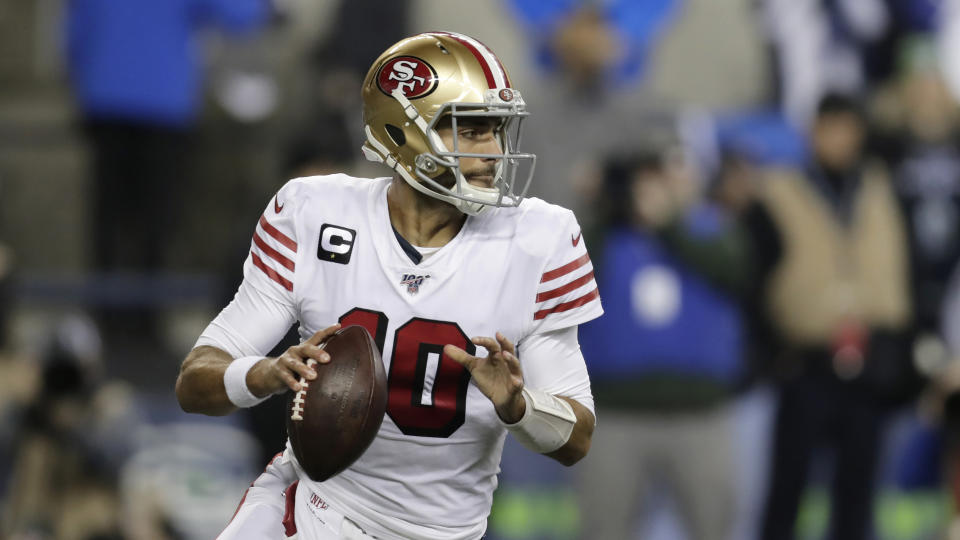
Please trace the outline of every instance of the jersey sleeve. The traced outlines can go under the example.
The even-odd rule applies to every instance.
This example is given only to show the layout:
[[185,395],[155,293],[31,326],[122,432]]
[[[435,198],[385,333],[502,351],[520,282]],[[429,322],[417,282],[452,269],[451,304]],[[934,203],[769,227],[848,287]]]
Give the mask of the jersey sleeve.
[[250,251],[243,267],[244,283],[266,295],[284,304],[292,307],[296,303],[295,299],[296,265],[301,248],[298,241],[296,217],[298,184],[292,180],[277,192],[259,218],[252,235]]
[[532,388],[552,394],[572,398],[594,413],[594,403],[587,368],[579,345],[576,326],[562,329],[530,336],[518,344],[519,354],[524,376],[524,383]]
[[290,306],[254,288],[245,280],[240,286],[234,298],[207,327],[194,346],[213,346],[225,351],[235,358],[266,355],[284,336],[297,319],[295,310]]
[[531,333],[541,333],[578,325],[598,317],[603,313],[597,284],[594,278],[593,266],[584,241],[580,227],[572,212],[566,211],[554,226],[549,229],[553,243],[537,287],[533,317],[533,325]]

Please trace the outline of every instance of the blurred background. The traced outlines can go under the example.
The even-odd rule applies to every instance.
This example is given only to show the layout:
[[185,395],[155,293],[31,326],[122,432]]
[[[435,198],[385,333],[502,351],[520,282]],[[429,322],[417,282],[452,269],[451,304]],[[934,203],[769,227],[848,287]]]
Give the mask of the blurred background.
[[360,158],[359,82],[378,53],[403,36],[426,30],[449,29],[476,37],[499,54],[532,111],[523,140],[539,157],[533,195],[575,209],[584,228],[607,315],[580,329],[600,419],[590,456],[569,470],[507,441],[488,539],[960,539],[960,271],[960,114],[960,0],[349,0],[0,0],[0,539],[210,539],[227,523],[246,486],[283,445],[282,398],[222,419],[180,413],[172,392],[180,362],[206,324],[237,288],[254,223],[273,192],[294,176],[340,172],[373,177],[387,173]]

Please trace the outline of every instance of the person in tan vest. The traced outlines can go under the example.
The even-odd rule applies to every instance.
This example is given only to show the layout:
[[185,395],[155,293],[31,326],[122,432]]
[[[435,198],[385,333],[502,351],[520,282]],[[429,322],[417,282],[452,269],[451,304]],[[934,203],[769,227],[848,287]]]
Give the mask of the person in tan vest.
[[884,425],[886,398],[910,361],[904,337],[911,317],[907,247],[902,216],[884,168],[865,157],[866,124],[855,100],[846,96],[830,93],[821,100],[810,133],[811,159],[805,170],[773,172],[765,185],[764,203],[782,241],[783,253],[770,278],[765,299],[767,313],[784,346],[778,362],[782,377],[773,444],[772,468],[762,531],[763,540],[792,539],[798,510],[814,452],[824,447],[833,453],[830,538],[848,540],[869,538],[874,481]]

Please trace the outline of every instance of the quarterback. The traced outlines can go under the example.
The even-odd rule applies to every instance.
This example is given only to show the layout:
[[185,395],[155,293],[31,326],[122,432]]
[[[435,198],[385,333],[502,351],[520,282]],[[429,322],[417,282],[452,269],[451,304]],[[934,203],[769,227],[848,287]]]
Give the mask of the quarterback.
[[[521,121],[527,114],[525,104],[497,57],[482,43],[461,34],[434,32],[409,37],[390,47],[373,63],[362,86],[365,156],[392,169],[393,177],[370,179],[338,175],[298,178],[281,187],[256,224],[242,283],[233,301],[210,323],[182,365],[175,392],[185,411],[216,415],[255,405],[273,394],[300,389],[299,379],[312,380],[331,358],[317,345],[343,325],[363,325],[382,351],[388,386],[387,414],[373,443],[349,469],[321,483],[309,479],[288,446],[252,485],[220,539],[278,538],[479,539],[485,532],[505,437],[509,433],[530,449],[570,466],[587,454],[595,421],[589,379],[577,339],[577,326],[603,314],[591,264],[573,212],[525,195],[536,158],[517,149]],[[303,341],[276,358],[264,356],[296,322]]]

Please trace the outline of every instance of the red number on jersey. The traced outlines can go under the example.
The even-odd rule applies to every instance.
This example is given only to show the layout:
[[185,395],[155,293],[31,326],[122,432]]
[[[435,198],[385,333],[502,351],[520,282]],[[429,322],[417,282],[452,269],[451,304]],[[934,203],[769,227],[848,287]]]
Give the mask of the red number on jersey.
[[382,356],[384,344],[387,329],[388,319],[384,313],[362,308],[354,308],[343,315],[339,318],[338,322],[344,327],[355,325],[361,326],[367,330],[373,338]]
[[[473,354],[476,348],[456,323],[414,318],[396,330],[388,378],[389,393],[387,412],[404,434],[437,437],[448,437],[465,422],[466,396],[470,379],[469,371],[442,353],[444,344],[453,344]],[[436,362],[435,377],[432,383],[432,388],[426,391],[429,362]]]
[[[469,371],[442,353],[444,344],[453,344],[474,355],[476,348],[459,326],[452,322],[413,318],[396,330],[388,378],[388,395],[387,414],[405,435],[447,438],[465,423],[466,397],[470,379]],[[388,319],[383,313],[361,308],[355,308],[339,318],[342,326],[361,325],[371,333],[382,352]]]

